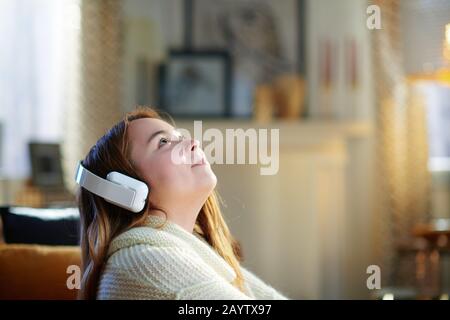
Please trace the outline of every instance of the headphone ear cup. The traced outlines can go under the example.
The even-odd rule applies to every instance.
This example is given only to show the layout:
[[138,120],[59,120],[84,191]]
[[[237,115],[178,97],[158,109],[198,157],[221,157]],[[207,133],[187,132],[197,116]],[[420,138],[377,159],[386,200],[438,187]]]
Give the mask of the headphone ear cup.
[[137,212],[141,211],[143,208],[145,206],[149,191],[149,188],[146,183],[118,172],[113,171],[109,173],[106,178],[109,181],[113,182],[122,186],[126,188],[134,190],[136,193],[135,198],[133,204],[134,209],[131,211]]
[[110,172],[105,179],[96,175],[83,167],[81,160],[78,164],[75,176],[75,182],[83,188],[94,194],[103,198],[104,200],[129,211],[137,213],[142,211],[147,203],[146,199],[148,195],[149,189],[146,183],[133,178],[118,172]]
[[106,178],[107,180],[121,185],[128,188],[133,189],[141,184],[145,184],[143,182],[133,178],[121,173],[117,172],[114,171],[109,173]]

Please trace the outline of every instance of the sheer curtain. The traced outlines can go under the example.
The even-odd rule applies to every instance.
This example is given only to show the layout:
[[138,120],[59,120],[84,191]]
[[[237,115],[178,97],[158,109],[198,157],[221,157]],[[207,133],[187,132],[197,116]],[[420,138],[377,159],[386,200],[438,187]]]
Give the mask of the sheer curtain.
[[401,28],[401,4],[410,0],[372,0],[372,3],[379,6],[383,15],[382,28],[373,33],[373,60],[376,79],[375,83],[377,124],[377,176],[376,209],[374,217],[374,240],[377,262],[383,270],[382,274],[384,286],[394,286],[413,287],[416,283],[414,256],[405,254],[411,247],[413,240],[411,231],[416,224],[430,221],[430,175],[428,168],[429,147],[428,142],[425,104],[417,89],[408,82],[403,51],[405,34]]
[[70,87],[70,95],[67,101],[67,112],[65,116],[67,120],[64,136],[63,152],[64,156],[63,167],[65,171],[65,178],[66,186],[71,190],[75,189],[74,176],[74,171],[79,160],[84,158],[88,151],[107,130],[122,117],[122,108],[121,104],[122,98],[121,88],[122,58],[122,43],[123,39],[122,26],[122,0],[80,0],[81,19],[79,36],[77,41],[73,41],[79,49],[71,51],[78,53],[72,59],[76,64],[70,66],[75,69],[72,73],[77,75],[70,78],[75,82]]
[[0,153],[0,173],[4,178],[13,179],[24,178],[30,176],[30,167],[28,153],[28,144],[29,140],[52,142],[61,142],[64,135],[64,115],[67,104],[65,103],[68,93],[68,87],[74,70],[71,66],[72,60],[76,46],[73,42],[79,29],[80,14],[78,0],[0,0],[0,122],[3,128],[2,141],[3,149]]

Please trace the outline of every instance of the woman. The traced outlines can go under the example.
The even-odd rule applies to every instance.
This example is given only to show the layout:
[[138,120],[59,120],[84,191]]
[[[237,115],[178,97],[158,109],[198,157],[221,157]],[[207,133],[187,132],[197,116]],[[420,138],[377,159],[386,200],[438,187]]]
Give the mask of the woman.
[[[217,180],[196,140],[183,139],[173,127],[150,108],[140,108],[128,114],[96,143],[83,161],[84,168],[104,179],[109,172],[116,171],[146,183],[150,191],[144,209],[138,213],[134,213],[113,204],[81,187],[78,197],[81,219],[81,240],[83,271],[80,299],[288,299],[258,278],[239,264],[239,249],[222,216],[214,190]],[[183,163],[172,160],[175,153],[179,156]],[[175,146],[179,151],[173,153]]]

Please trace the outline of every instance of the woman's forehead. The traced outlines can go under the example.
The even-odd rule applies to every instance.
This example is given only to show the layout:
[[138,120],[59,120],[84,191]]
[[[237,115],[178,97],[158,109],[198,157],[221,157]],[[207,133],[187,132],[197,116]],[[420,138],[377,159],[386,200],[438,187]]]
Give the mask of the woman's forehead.
[[170,132],[174,130],[173,126],[163,120],[159,119],[151,118],[140,118],[142,119],[137,119],[130,122],[129,127],[129,136],[130,140],[137,142],[141,142],[146,140],[148,136],[153,134],[153,133],[161,130],[165,130]]

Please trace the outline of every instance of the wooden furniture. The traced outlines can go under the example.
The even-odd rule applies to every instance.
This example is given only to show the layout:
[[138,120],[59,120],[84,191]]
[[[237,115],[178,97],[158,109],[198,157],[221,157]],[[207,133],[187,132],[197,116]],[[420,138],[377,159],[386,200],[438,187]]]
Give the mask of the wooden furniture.
[[412,231],[413,235],[423,241],[423,245],[419,247],[416,256],[416,278],[419,291],[422,296],[432,298],[442,294],[442,272],[444,271],[441,264],[442,256],[450,254],[450,220],[446,219],[437,219],[431,223],[418,225]]
[[0,244],[0,300],[46,299],[71,300],[76,298],[79,290],[68,288],[67,283],[69,275],[67,271],[70,266],[80,266],[81,262],[81,254],[79,246],[51,246],[32,244]]
[[14,198],[14,206],[22,206],[39,208],[61,206],[75,206],[75,196],[69,192],[65,189],[61,188],[40,188],[32,185],[31,181],[27,181],[21,189],[19,189]]

